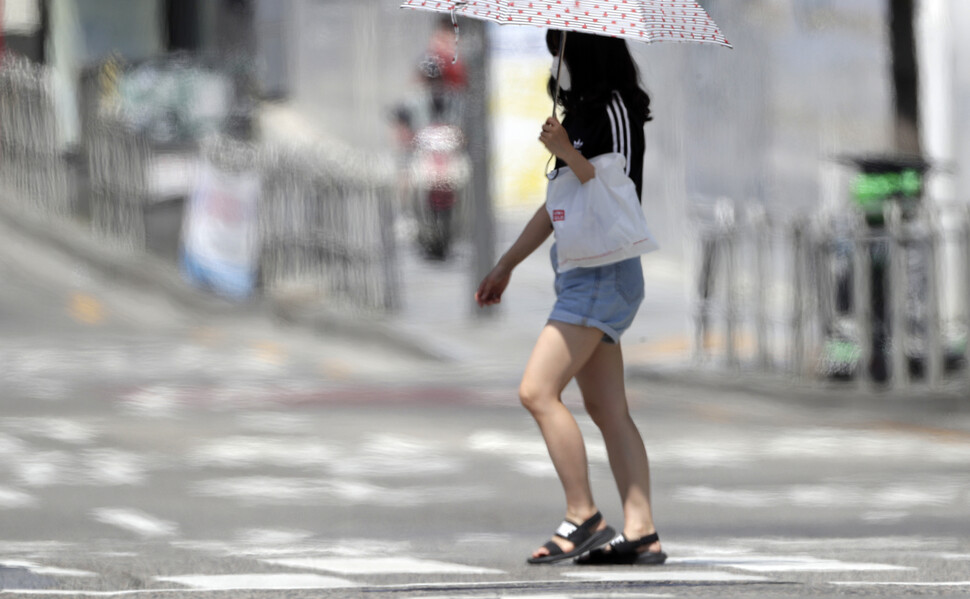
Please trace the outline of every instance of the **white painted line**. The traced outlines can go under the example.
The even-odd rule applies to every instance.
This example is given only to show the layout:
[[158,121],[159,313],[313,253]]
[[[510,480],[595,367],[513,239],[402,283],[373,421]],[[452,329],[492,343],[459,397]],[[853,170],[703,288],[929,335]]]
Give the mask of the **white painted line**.
[[10,428],[18,430],[22,434],[37,436],[73,445],[83,445],[91,443],[98,435],[97,431],[93,428],[77,422],[65,419],[35,418],[14,418],[5,420],[5,424]]
[[180,589],[143,589],[119,591],[93,591],[71,590],[52,590],[18,589],[0,590],[0,595],[10,594],[18,596],[52,596],[81,597],[116,597],[149,594],[177,593],[182,595],[190,593],[212,593],[208,590],[192,589],[178,588]]
[[5,560],[0,562],[0,567],[15,568],[23,568],[28,570],[33,574],[54,576],[73,577],[97,577],[96,573],[87,571],[44,566],[37,564],[33,562],[17,560]]
[[375,575],[386,574],[504,574],[504,571],[452,563],[406,557],[381,557],[363,558],[322,557],[318,558],[301,558],[262,560],[266,563],[294,568],[302,568],[329,571],[344,574]]
[[970,553],[943,553],[939,555],[942,559],[955,561],[959,561],[970,560]]
[[240,544],[251,545],[266,545],[291,547],[313,536],[315,534],[309,531],[292,529],[288,530],[283,530],[252,528],[238,531],[236,536]]
[[[577,593],[571,592],[567,594],[554,593],[522,595],[518,594],[514,595],[515,599],[667,599],[675,596],[670,594],[635,592],[615,592]],[[508,599],[509,594],[476,594],[473,599]],[[435,593],[435,595],[417,596],[408,596],[412,599],[436,599],[442,596]]]
[[81,596],[90,597],[113,597],[139,594],[158,593],[181,592],[188,592],[183,589],[177,590],[143,590],[121,591],[89,591],[67,590],[46,590],[24,589],[0,589],[0,595],[13,594],[20,596],[66,596],[77,597]]
[[280,590],[348,588],[360,586],[356,583],[335,577],[322,576],[314,574],[240,574],[238,575],[194,575],[155,577],[156,581],[180,584],[199,590],[215,591],[220,590]]
[[43,451],[21,456],[14,464],[18,477],[24,485],[35,487],[44,487],[59,484],[64,484],[67,474],[73,462],[73,457],[69,453],[62,451]]
[[648,572],[640,570],[634,571],[576,572],[566,572],[564,576],[588,581],[605,582],[762,582],[770,579],[761,576],[741,575],[724,572],[706,571],[684,571],[662,570]]
[[[196,593],[210,593],[218,589],[186,589],[144,589],[120,591],[37,590],[24,590],[18,589],[4,590],[0,589],[0,595],[7,594],[45,596],[98,597],[113,597],[150,594],[163,594],[176,593],[182,595]],[[525,584],[534,585],[555,584],[561,581],[541,581],[515,582],[501,584],[489,583],[437,583],[402,585],[368,586],[352,587],[374,592],[387,591],[404,591],[410,589],[452,589],[472,592],[477,588],[517,588]],[[576,594],[572,592],[568,597],[572,599],[649,599],[674,597],[669,594],[652,594],[648,593],[626,594],[621,592],[609,594],[597,593]],[[509,596],[505,594],[497,594],[493,596],[486,596],[482,599],[504,599]],[[555,599],[560,595],[537,595],[533,599]],[[430,597],[441,597],[436,594]]]
[[145,481],[147,468],[146,459],[139,455],[114,449],[103,449],[86,451],[84,455],[87,461],[87,470],[86,477],[88,481],[101,485],[117,486],[128,485],[140,485]]
[[896,514],[924,506],[945,506],[953,504],[965,490],[965,485],[955,483],[934,485],[931,489],[923,482],[901,482],[877,488],[869,488],[863,485],[846,484],[795,485],[782,487],[742,488],[723,489],[706,486],[686,486],[675,488],[675,498],[679,501],[688,503],[717,505],[743,509],[754,509],[777,506],[791,506],[811,508],[869,508],[871,514],[890,513]]
[[402,488],[383,486],[365,481],[332,478],[297,478],[262,476],[217,479],[197,482],[193,486],[193,493],[202,496],[233,498],[250,505],[285,504],[318,505],[323,502],[344,505],[348,503],[400,507],[413,507],[437,503],[460,503],[487,498],[494,492],[486,487],[408,487]]
[[970,581],[934,582],[883,582],[861,581],[830,581],[829,584],[844,586],[903,586],[928,587],[970,586]]
[[0,487],[0,509],[12,509],[29,507],[34,505],[38,502],[35,497],[19,490],[6,487]]
[[[571,592],[568,594],[550,594],[528,595],[514,595],[515,599],[665,599],[675,596],[670,594],[635,592],[616,592],[578,593]],[[475,599],[506,599],[510,596],[502,594],[482,598],[476,597]]]
[[194,450],[188,458],[193,466],[202,467],[248,468],[263,465],[290,467],[305,467],[327,465],[338,457],[333,447],[320,443],[314,439],[286,438],[265,438],[250,436],[234,436],[215,441]]
[[140,511],[122,508],[100,508],[93,511],[92,515],[95,520],[110,525],[138,534],[144,537],[161,537],[175,535],[178,531],[178,526],[174,523],[159,519]]
[[866,571],[892,571],[915,570],[916,568],[885,564],[841,562],[836,560],[813,560],[801,562],[759,564],[738,564],[729,567],[747,571],[766,573],[793,572],[843,572]]
[[666,564],[671,565],[713,567],[725,567],[748,571],[765,573],[774,572],[831,572],[854,571],[885,571],[910,570],[914,568],[883,564],[842,562],[837,560],[820,559],[808,556],[773,556],[752,554],[739,556],[698,556],[687,558],[670,558]]

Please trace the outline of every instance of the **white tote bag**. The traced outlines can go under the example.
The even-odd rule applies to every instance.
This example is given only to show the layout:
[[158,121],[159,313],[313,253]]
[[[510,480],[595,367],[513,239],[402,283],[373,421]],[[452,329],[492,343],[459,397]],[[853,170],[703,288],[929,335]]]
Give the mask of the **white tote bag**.
[[659,249],[647,226],[634,183],[624,172],[625,158],[616,152],[597,156],[590,160],[596,171],[594,178],[582,184],[569,167],[562,167],[548,185],[546,207],[553,224],[558,258],[557,271],[561,273],[579,267],[595,267],[613,263]]

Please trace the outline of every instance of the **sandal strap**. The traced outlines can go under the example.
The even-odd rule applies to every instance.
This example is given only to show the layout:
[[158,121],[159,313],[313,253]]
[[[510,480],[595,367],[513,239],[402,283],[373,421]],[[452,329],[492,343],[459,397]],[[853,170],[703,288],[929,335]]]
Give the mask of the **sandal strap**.
[[577,546],[589,538],[594,534],[596,528],[602,520],[602,514],[598,512],[582,523],[578,524],[565,520],[560,525],[556,530],[555,535],[568,541]]
[[550,542],[545,543],[543,547],[549,552],[547,556],[553,556],[562,554],[564,551],[559,545],[552,541],[548,541]]
[[659,541],[659,534],[655,532],[635,540],[628,540],[622,533],[613,539],[610,543],[612,550],[621,553],[628,553],[635,552],[638,548],[649,545]]

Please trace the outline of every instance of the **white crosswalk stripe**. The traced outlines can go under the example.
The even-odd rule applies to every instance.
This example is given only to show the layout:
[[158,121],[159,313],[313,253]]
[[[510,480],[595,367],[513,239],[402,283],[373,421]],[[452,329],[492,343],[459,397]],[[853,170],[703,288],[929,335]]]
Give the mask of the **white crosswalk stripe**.
[[692,582],[712,583],[717,582],[764,582],[771,579],[761,576],[745,575],[715,571],[690,571],[665,569],[661,570],[646,570],[642,568],[628,571],[568,572],[563,576],[589,581],[606,582],[634,582],[657,583]]
[[177,534],[179,528],[176,523],[160,519],[141,511],[127,508],[98,508],[92,512],[92,516],[96,521],[123,529],[137,534],[143,537],[168,537]]
[[254,574],[164,576],[155,578],[158,582],[172,583],[200,590],[216,591],[235,590],[282,590],[352,588],[360,585],[351,581],[339,578],[312,574],[284,574],[252,573]]
[[[968,580],[899,580],[899,576],[914,577],[927,560],[967,560],[967,554],[942,551],[938,548],[951,542],[946,539],[913,540],[919,551],[906,553],[912,564],[865,562],[815,557],[806,553],[795,554],[764,552],[769,547],[816,548],[841,541],[837,539],[753,539],[715,553],[705,552],[705,547],[673,544],[670,550],[683,555],[670,558],[664,567],[624,567],[589,569],[572,566],[542,569],[540,578],[520,579],[506,570],[415,556],[387,556],[388,551],[401,553],[414,550],[406,544],[389,545],[372,539],[309,541],[306,532],[268,529],[244,529],[234,542],[199,542],[171,541],[171,547],[189,552],[203,551],[213,559],[222,556],[229,571],[152,576],[150,588],[106,590],[100,581],[106,574],[64,566],[66,556],[76,556],[80,547],[70,544],[0,543],[0,569],[19,569],[40,576],[73,581],[68,589],[4,589],[0,593],[32,595],[121,596],[155,592],[176,592],[357,589],[378,592],[407,592],[417,598],[423,592],[435,597],[436,589],[447,588],[473,599],[506,598],[501,589],[516,589],[516,598],[548,599],[597,597],[627,599],[677,596],[654,588],[593,592],[591,584],[756,584],[794,581],[790,576],[805,573],[866,573],[872,580],[832,580],[821,583],[841,587],[898,588],[902,587],[959,588],[970,586]],[[143,561],[146,557],[136,552],[119,551],[95,553],[104,571],[115,570],[114,561]],[[254,557],[268,568],[239,571],[235,557]],[[527,594],[528,588],[575,583],[569,591]],[[885,547],[886,538],[856,539],[857,548]],[[402,583],[398,581],[424,575],[434,576],[431,581]],[[90,579],[92,587],[86,589],[85,581]],[[321,555],[328,548],[335,554]]]
[[325,557],[321,558],[296,558],[263,560],[265,563],[293,568],[321,570],[347,575],[421,574],[442,574],[455,575],[478,574],[505,574],[502,570],[469,566],[453,563],[407,557],[376,557],[360,558]]

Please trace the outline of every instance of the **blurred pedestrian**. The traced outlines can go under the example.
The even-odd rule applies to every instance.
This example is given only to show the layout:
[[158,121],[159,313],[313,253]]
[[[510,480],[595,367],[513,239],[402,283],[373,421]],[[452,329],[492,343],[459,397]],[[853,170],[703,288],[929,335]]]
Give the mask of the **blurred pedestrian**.
[[402,177],[398,188],[402,206],[413,215],[417,240],[427,258],[438,261],[447,260],[457,226],[458,205],[471,173],[462,130],[464,97],[468,81],[465,65],[458,55],[454,29],[450,16],[443,16],[437,22],[416,69],[419,92],[396,106],[392,113],[393,134],[399,152]]
[[[566,517],[550,541],[532,553],[529,563],[550,563],[576,557],[579,564],[662,564],[665,560],[651,510],[649,466],[643,441],[629,413],[625,391],[620,336],[630,326],[645,294],[640,256],[601,266],[578,268],[555,274],[556,303],[528,361],[519,389],[520,401],[536,420],[566,495]],[[560,31],[549,30],[546,43],[553,58],[553,79],[562,60],[558,100],[566,115],[561,124],[554,115],[544,122],[539,139],[556,158],[556,168],[568,167],[583,184],[597,176],[591,158],[616,152],[624,156],[626,174],[635,184],[637,196],[641,197],[645,123],[650,120],[649,97],[640,87],[637,69],[624,40],[569,32],[563,56],[559,56]],[[621,535],[606,524],[592,497],[585,444],[575,418],[561,400],[561,393],[572,378],[577,380],[587,412],[603,434],[611,467],[622,502],[624,519]],[[499,303],[515,268],[553,233],[553,220],[544,203],[479,287],[475,297],[480,307]],[[556,266],[556,244],[550,256]],[[555,88],[555,80],[549,80],[550,92]]]

